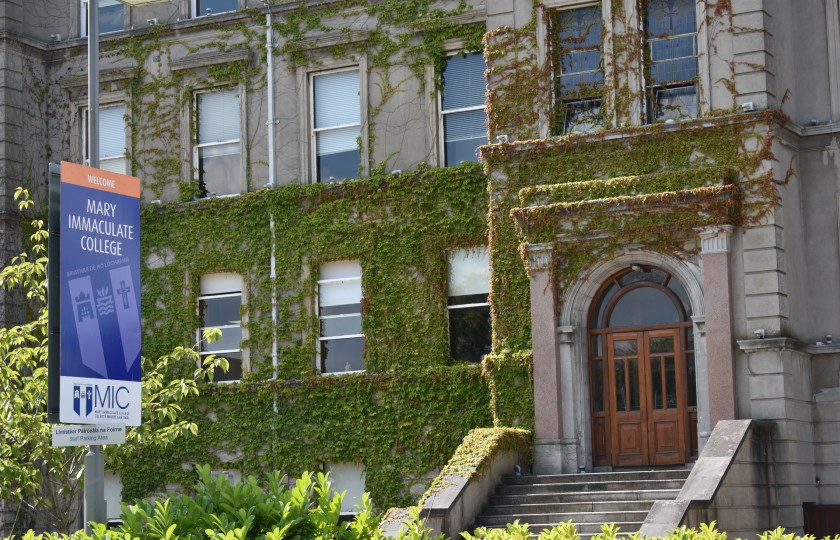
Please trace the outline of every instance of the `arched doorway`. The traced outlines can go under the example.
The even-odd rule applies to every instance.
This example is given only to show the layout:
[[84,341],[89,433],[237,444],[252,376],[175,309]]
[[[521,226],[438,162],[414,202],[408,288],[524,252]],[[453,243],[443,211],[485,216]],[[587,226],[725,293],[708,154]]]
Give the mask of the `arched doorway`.
[[634,264],[610,277],[597,292],[589,314],[589,358],[590,404],[592,423],[593,466],[634,466],[683,464],[697,456],[697,408],[696,377],[691,305],[685,287],[665,270],[654,266]]

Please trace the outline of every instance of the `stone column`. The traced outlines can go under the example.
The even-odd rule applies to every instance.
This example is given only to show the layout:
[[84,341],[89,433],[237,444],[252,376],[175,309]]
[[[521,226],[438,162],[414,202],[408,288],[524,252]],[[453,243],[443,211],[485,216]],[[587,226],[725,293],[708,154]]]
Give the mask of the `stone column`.
[[708,389],[709,408],[708,413],[708,425],[711,430],[719,420],[735,418],[734,366],[730,269],[730,240],[733,229],[730,225],[708,227],[700,231],[701,251],[704,296]]
[[527,251],[529,264],[533,359],[535,422],[535,441],[534,474],[554,474],[562,472],[563,456],[561,441],[563,434],[563,422],[560,392],[561,386],[561,367],[558,361],[558,337],[555,313],[555,290],[550,271],[553,250],[551,246],[546,244],[536,244],[528,247]]

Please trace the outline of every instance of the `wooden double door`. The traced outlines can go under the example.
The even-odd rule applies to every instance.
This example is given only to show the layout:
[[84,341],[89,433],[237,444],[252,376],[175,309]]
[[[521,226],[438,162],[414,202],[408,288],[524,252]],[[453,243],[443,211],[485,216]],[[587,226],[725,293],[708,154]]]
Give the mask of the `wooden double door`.
[[672,465],[685,462],[688,431],[685,357],[680,341],[682,333],[681,328],[674,328],[606,334],[606,382],[612,466]]

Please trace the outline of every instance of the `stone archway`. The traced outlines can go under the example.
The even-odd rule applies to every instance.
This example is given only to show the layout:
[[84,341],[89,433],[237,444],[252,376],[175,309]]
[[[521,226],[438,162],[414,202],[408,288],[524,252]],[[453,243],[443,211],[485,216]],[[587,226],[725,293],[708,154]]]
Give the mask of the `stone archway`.
[[535,407],[535,473],[566,473],[592,469],[592,457],[589,386],[587,319],[590,307],[604,281],[617,272],[634,264],[660,267],[680,281],[687,293],[692,308],[696,353],[699,429],[702,445],[709,432],[708,415],[708,386],[706,363],[703,281],[699,265],[662,254],[640,250],[624,252],[578,276],[563,293],[559,316],[555,317],[555,290],[548,271],[552,260],[551,249],[548,245],[529,245],[528,250],[531,285],[532,326],[534,355]]

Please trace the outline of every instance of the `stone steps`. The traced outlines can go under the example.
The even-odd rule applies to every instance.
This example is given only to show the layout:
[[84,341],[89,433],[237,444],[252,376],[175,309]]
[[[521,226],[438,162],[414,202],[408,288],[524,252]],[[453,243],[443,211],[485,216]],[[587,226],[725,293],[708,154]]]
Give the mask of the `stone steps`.
[[543,530],[556,526],[559,522],[572,520],[580,536],[585,539],[599,533],[603,524],[615,524],[624,535],[640,529],[654,501],[675,499],[690,471],[686,469],[641,470],[601,473],[528,476],[505,476],[472,527],[502,528],[518,519],[520,524],[528,524],[534,536]]

